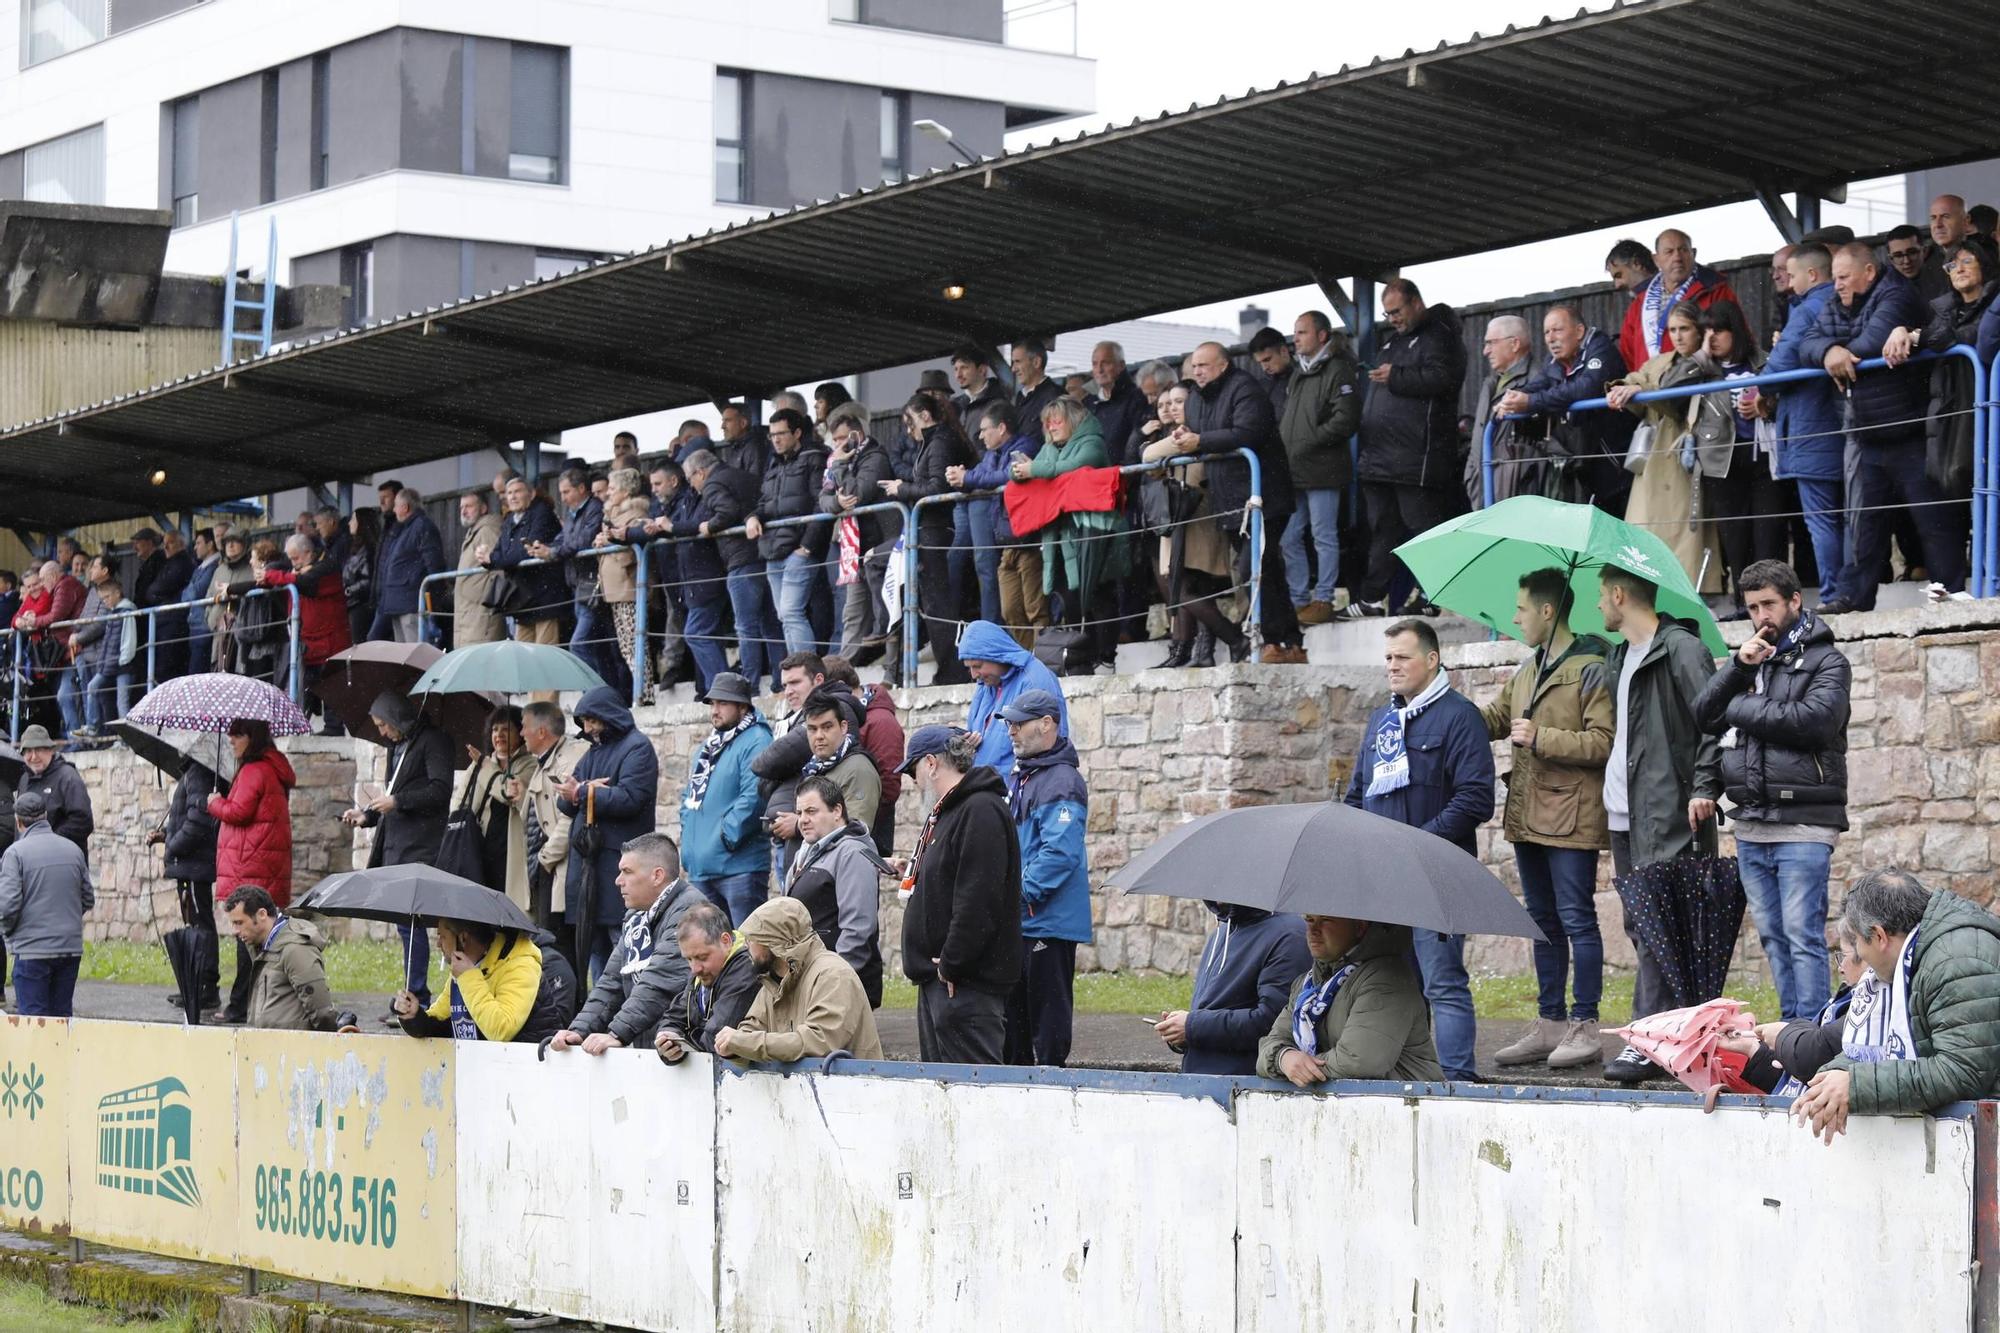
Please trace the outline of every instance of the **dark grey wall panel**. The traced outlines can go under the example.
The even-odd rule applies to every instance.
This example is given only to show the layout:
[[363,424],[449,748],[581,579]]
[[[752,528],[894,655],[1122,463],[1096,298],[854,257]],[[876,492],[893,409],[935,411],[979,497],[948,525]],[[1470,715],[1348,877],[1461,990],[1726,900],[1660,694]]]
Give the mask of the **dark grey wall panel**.
[[501,39],[474,38],[474,158],[470,174],[502,178],[507,177],[511,118],[511,43]]
[[168,15],[196,7],[202,0],[112,0],[107,23],[107,33],[115,34]]
[[470,295],[481,295],[528,281],[534,274],[535,249],[530,246],[478,242],[471,243],[472,253]]
[[[913,92],[908,95],[910,120],[932,119],[948,127],[957,141],[976,154],[997,155],[1004,150],[1005,110],[1001,104]],[[908,136],[909,172],[913,175],[937,168],[954,166],[961,160],[949,145],[925,135],[912,133]]]
[[277,187],[278,198],[283,199],[307,193],[310,187],[312,61],[308,58],[287,63],[279,68]]
[[294,257],[290,262],[290,286],[315,285],[337,285],[340,280],[340,253],[337,249]]
[[758,72],[750,76],[750,202],[770,207],[785,207],[880,183],[880,89]]
[[401,153],[399,165],[406,169],[453,173],[460,169],[463,84],[462,39],[456,35],[418,30],[402,31],[401,90]]
[[254,75],[207,89],[200,94],[198,172],[199,218],[204,221],[226,216],[231,211],[260,205],[262,75]]
[[943,35],[962,37],[998,43],[1004,38],[1003,0],[861,0],[862,21],[872,25]]
[[444,238],[394,235],[375,240],[374,277],[374,307],[376,319],[388,318],[457,299],[460,285],[459,241]]
[[329,187],[395,168],[401,149],[400,121],[403,103],[400,68],[403,32],[394,31],[377,34],[332,50],[330,64]]
[[20,199],[24,191],[24,159],[21,151],[0,154],[0,198]]

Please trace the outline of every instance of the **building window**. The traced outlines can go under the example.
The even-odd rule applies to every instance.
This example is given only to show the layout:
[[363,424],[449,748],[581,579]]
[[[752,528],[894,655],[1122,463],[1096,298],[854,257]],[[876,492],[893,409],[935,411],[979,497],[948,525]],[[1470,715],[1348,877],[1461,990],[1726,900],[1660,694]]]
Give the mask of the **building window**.
[[715,194],[718,202],[744,203],[749,201],[749,167],[747,151],[747,137],[749,82],[746,76],[737,71],[721,70],[716,75],[714,105],[715,129]]
[[199,95],[179,99],[170,105],[170,196],[174,228],[190,226],[199,220],[198,182],[199,178]]
[[29,201],[102,206],[106,201],[105,148],[102,124],[26,148],[23,157],[23,197]]
[[884,183],[894,183],[903,179],[906,173],[908,112],[906,93],[885,91],[880,96],[880,144],[882,179]]
[[508,173],[510,179],[554,184],[562,181],[563,151],[563,51],[552,47],[517,44],[512,47],[510,130]]
[[25,0],[23,20],[28,65],[33,65],[102,41],[107,33],[109,0]]
[[326,189],[330,178],[329,130],[330,112],[330,53],[322,52],[313,56],[311,65],[310,176],[310,190]]
[[371,244],[344,248],[340,259],[341,285],[347,289],[343,304],[343,324],[349,327],[358,326],[374,318],[373,279],[373,249]]

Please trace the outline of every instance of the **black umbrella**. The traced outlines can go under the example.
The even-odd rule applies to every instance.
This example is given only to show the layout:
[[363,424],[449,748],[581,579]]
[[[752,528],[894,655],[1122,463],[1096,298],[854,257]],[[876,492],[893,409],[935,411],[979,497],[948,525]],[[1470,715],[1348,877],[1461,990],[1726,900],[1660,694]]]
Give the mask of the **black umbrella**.
[[198,1026],[201,1022],[201,963],[204,942],[210,937],[190,926],[183,926],[164,932],[160,937],[177,986],[181,1009],[186,1023]]
[[[443,653],[431,644],[372,641],[355,646],[328,659],[312,691],[353,736],[384,746],[390,743],[370,717],[370,707],[385,690],[405,694]],[[488,716],[505,701],[490,692],[453,692],[412,697],[412,703],[453,739],[453,764],[463,769],[471,760],[464,747],[488,748]]]
[[191,757],[226,781],[234,778],[237,760],[226,736],[219,732],[202,733],[152,727],[123,720],[108,723],[106,729],[138,756],[170,776],[179,777],[187,758]]
[[1405,925],[1451,934],[1496,934],[1540,940],[1545,938],[1507,888],[1478,860],[1438,836],[1337,802],[1238,808],[1212,814],[1174,828],[1112,877],[1111,886],[1124,892],[1223,900],[1249,907]]
[[426,864],[403,864],[336,873],[318,882],[299,904],[299,909],[330,916],[353,917],[409,925],[446,918],[520,931],[535,930],[534,923],[505,894]]
[[1747,904],[1736,859],[1716,856],[1688,856],[1642,866],[1615,880],[1629,930],[1657,961],[1674,1008],[1689,1007],[1722,995]]
[[580,970],[587,965],[596,928],[596,859],[604,844],[603,832],[595,818],[595,785],[584,788],[584,808],[579,819],[572,822],[568,863],[579,867],[578,882],[568,889],[566,899],[566,916],[573,928],[575,956]]

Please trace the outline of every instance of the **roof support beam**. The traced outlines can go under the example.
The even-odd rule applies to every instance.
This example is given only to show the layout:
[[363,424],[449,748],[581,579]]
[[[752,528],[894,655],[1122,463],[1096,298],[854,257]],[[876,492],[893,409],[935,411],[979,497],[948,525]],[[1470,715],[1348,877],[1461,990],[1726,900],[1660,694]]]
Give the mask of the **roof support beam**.
[[1323,269],[1314,269],[1313,280],[1333,307],[1335,314],[1351,333],[1357,331],[1358,327],[1355,303],[1342,280]]
[[1756,195],[1770,219],[1786,243],[1795,245],[1801,241],[1805,230],[1799,218],[1788,205],[1779,189],[1766,180],[1759,180],[1753,183]]
[[225,387],[265,396],[330,408],[359,415],[384,417],[483,433],[502,439],[509,439],[519,434],[523,426],[455,412],[427,409],[417,400],[378,398],[365,394],[281,384],[267,377],[233,371],[224,378]]
[[852,312],[858,310],[895,321],[911,329],[931,332],[944,342],[995,344],[1011,341],[1015,333],[982,319],[962,317],[949,309],[886,294],[877,289],[850,287],[820,279],[762,273],[715,258],[712,254],[689,255],[675,252],[668,263],[696,278],[721,282],[788,301],[809,303],[830,310]]
[[[650,358],[607,350],[583,350],[535,338],[471,328],[459,321],[425,320],[422,331],[425,337],[438,337],[499,351],[509,352],[562,365],[586,365],[594,369],[608,370],[651,382],[664,382],[690,385],[712,394],[709,376],[692,368]],[[521,428],[517,426],[510,432],[502,432],[504,439],[520,438]]]

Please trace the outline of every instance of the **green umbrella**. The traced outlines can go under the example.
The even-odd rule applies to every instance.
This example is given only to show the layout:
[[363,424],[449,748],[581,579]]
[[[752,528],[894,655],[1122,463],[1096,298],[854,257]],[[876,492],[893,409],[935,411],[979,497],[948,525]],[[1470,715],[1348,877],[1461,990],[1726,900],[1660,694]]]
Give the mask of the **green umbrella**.
[[1396,553],[1420,584],[1428,601],[1518,638],[1519,632],[1512,622],[1521,576],[1546,567],[1570,570],[1572,595],[1569,623],[1575,634],[1607,634],[1598,610],[1600,568],[1609,564],[1657,585],[1657,610],[1696,627],[1703,640],[1718,657],[1729,652],[1715,620],[1668,546],[1659,537],[1591,505],[1567,503],[1536,496],[1517,496],[1446,522],[1396,548]]
[[437,660],[408,688],[411,695],[433,692],[490,691],[503,695],[543,691],[585,691],[605,685],[601,677],[567,649],[555,646],[504,640],[452,650]]

